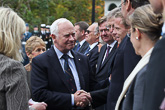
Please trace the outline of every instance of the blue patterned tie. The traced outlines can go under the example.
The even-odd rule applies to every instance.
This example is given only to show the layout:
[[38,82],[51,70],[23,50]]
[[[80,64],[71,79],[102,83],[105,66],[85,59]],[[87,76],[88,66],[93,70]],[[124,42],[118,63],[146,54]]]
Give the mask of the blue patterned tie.
[[91,47],[88,47],[84,54],[85,55],[89,52],[90,48]]
[[66,54],[63,54],[62,58],[65,60],[64,65],[64,71],[66,72],[64,72],[66,76],[67,80],[67,82],[68,82],[72,93],[75,93],[77,90],[74,78],[71,70],[68,63],[68,57],[70,57]]
[[80,48],[80,43],[78,43],[76,50],[76,52],[78,52]]

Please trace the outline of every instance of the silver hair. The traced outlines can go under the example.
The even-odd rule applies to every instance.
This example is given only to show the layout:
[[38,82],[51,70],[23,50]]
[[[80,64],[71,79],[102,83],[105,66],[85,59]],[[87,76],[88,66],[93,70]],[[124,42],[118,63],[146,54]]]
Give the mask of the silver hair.
[[58,28],[59,24],[66,22],[70,22],[72,24],[68,19],[64,18],[60,18],[56,20],[55,20],[50,27],[51,34],[53,34],[57,36],[58,36],[58,30],[59,32]]
[[121,10],[120,7],[117,7],[115,8],[109,12],[107,16],[107,20],[108,20],[114,17],[116,13],[120,11]]
[[99,23],[95,22],[91,25],[95,24],[96,25],[97,25],[94,30],[95,31],[94,35],[98,34],[99,33],[98,24]]

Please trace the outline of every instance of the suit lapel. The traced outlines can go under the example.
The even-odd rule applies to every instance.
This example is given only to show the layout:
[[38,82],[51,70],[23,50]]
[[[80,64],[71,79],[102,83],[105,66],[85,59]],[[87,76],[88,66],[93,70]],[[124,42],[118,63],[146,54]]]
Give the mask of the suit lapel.
[[101,67],[101,68],[107,63],[114,53],[117,47],[118,43],[116,42],[114,46],[108,56],[108,58],[106,58]]
[[106,50],[107,44],[105,44],[101,49],[98,60],[97,66],[96,73],[98,73],[101,67],[103,58],[104,56],[104,54]]
[[79,52],[84,54],[89,45],[86,41],[85,41],[81,47],[80,46]]
[[54,70],[54,74],[58,74],[59,78],[63,81],[64,84],[71,93],[71,91],[69,85],[67,82],[67,80],[62,68],[56,53],[55,52],[54,48],[52,47],[49,51],[48,49],[49,53],[48,55],[50,58],[51,65],[53,65]]
[[73,57],[74,55],[74,60],[76,67],[79,78],[80,83],[81,87],[81,89],[85,89],[85,86],[83,74],[81,68],[82,63],[83,65],[82,59],[78,56],[76,52],[72,51],[71,50]]

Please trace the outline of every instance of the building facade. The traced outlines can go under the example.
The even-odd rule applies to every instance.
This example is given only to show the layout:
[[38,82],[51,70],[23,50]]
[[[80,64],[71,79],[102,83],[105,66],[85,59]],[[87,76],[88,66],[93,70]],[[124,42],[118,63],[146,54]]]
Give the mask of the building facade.
[[104,15],[107,15],[109,11],[116,7],[120,5],[121,1],[122,0],[102,0],[106,2],[105,3]]

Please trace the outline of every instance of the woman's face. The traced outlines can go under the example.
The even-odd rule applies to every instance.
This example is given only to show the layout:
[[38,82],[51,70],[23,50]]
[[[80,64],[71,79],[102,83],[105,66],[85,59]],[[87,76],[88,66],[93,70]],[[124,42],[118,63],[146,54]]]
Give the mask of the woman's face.
[[32,51],[31,56],[32,54],[32,59],[37,56],[41,54],[46,51],[46,48],[45,47],[40,45],[41,46],[38,46]]
[[131,35],[130,39],[134,48],[137,55],[141,55],[139,53],[140,43],[140,39],[138,37],[137,29],[131,27]]

